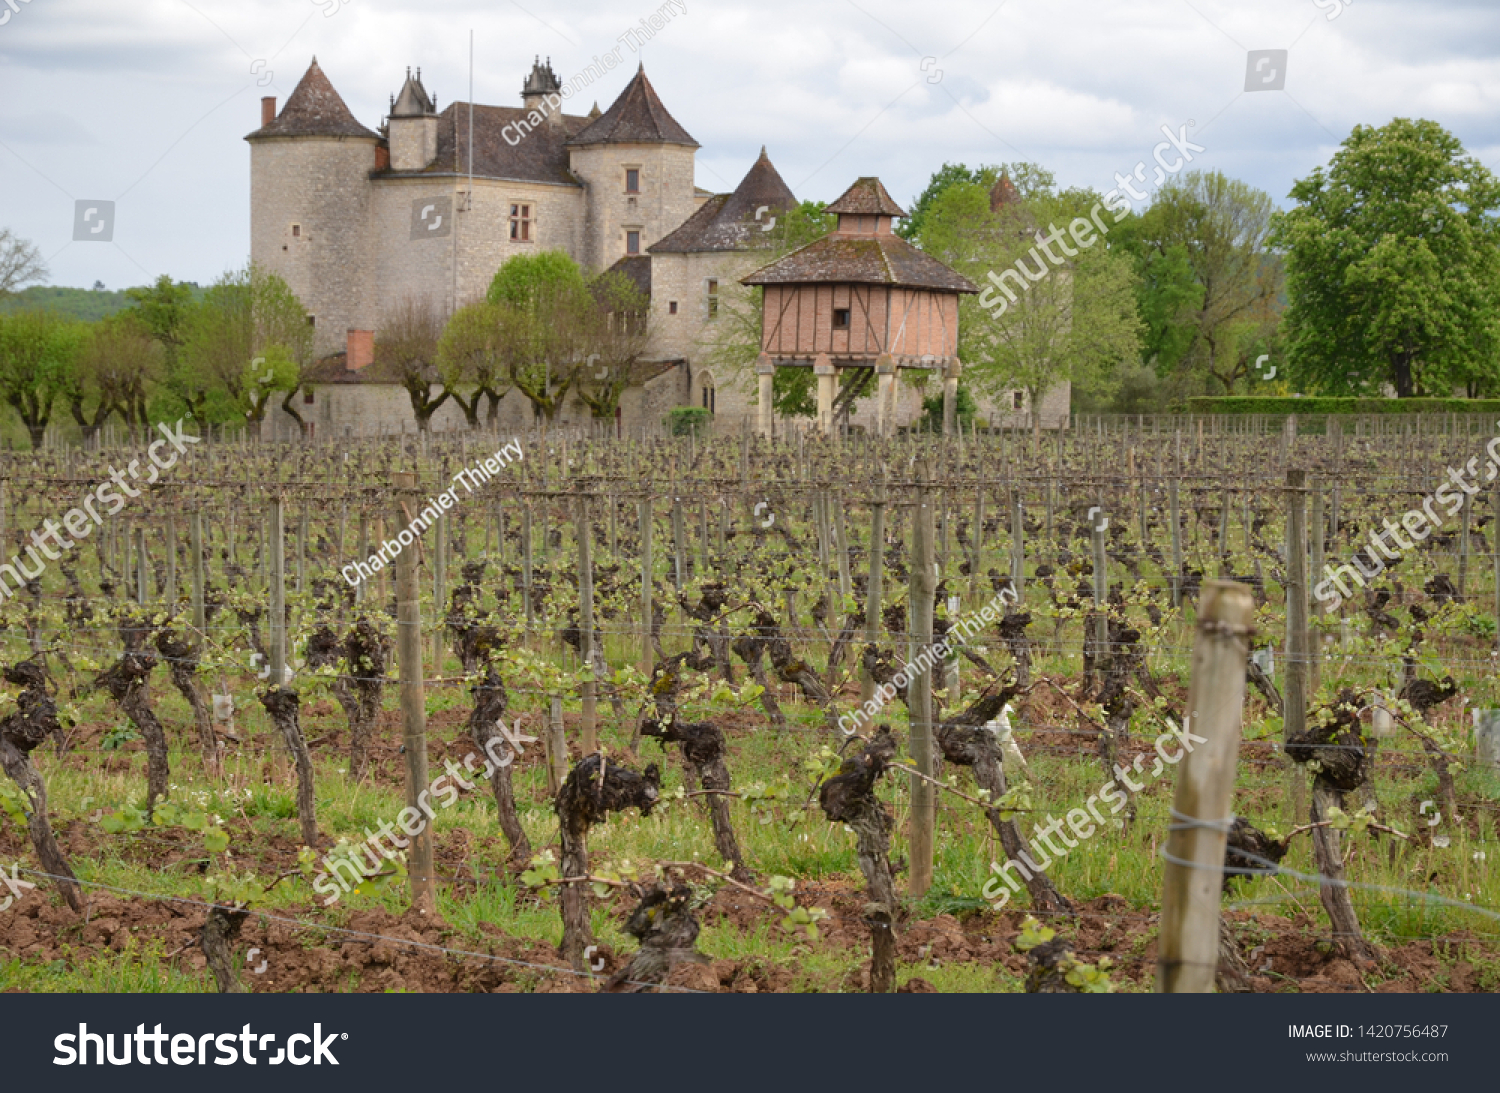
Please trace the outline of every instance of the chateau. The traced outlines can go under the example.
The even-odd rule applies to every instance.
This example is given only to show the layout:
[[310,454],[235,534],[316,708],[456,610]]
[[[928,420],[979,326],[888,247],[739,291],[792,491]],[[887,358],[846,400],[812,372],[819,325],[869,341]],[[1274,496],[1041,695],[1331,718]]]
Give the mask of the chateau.
[[[407,300],[424,300],[444,315],[483,296],[498,267],[515,254],[562,249],[588,270],[619,269],[650,296],[651,349],[621,401],[617,428],[656,427],[673,406],[703,406],[716,414],[721,427],[737,428],[756,419],[754,377],[716,377],[701,361],[727,290],[767,262],[759,231],[798,202],[763,151],[732,194],[713,194],[694,185],[697,143],[664,106],[641,66],[609,109],[575,116],[562,109],[584,80],[564,85],[540,58],[524,81],[518,108],[450,102],[441,111],[417,72],[409,71],[377,132],[357,121],[315,59],[278,114],[274,97],[261,100],[261,127],[251,133],[251,261],[283,277],[308,310],[317,361],[307,369],[298,409],[319,437],[415,430],[407,393],[373,361],[374,336],[383,316]],[[908,424],[920,413],[920,394],[907,385],[882,404],[885,422]],[[511,391],[501,402],[501,429],[530,427],[534,416],[523,395]],[[269,439],[297,436],[297,422],[278,408],[264,426]],[[449,400],[431,420],[436,430],[465,428],[462,411]],[[586,406],[568,403],[557,423],[581,424],[589,419]],[[854,405],[849,420],[874,422],[874,410]]]

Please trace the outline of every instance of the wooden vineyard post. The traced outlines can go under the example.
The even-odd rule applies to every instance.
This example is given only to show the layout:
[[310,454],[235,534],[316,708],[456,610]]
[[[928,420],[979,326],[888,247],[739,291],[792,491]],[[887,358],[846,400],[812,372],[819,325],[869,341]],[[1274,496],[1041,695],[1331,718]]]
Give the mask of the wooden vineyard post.
[[1011,577],[1012,585],[1017,597],[1017,606],[1024,602],[1025,556],[1024,523],[1024,509],[1021,491],[1018,486],[1012,491],[1011,506]]
[[[409,874],[412,903],[423,914],[436,914],[433,868],[433,840],[429,816],[423,816],[429,786],[420,608],[420,591],[417,554],[414,549],[401,550],[396,559],[398,654],[406,782],[406,811],[412,811],[421,824],[421,830],[411,838]],[[411,472],[397,472],[393,478],[399,501],[415,504],[416,475]]]
[[[1172,573],[1169,578],[1173,608],[1182,608],[1182,585],[1183,565],[1179,500],[1179,481],[1175,476],[1169,483],[1169,512],[1172,553]],[[1180,444],[1181,436],[1180,431],[1177,435],[1178,457],[1180,462]]]
[[148,566],[146,554],[145,531],[144,526],[138,525],[134,529],[134,546],[136,569],[136,599],[138,604],[144,606],[149,600],[148,574]]
[[[867,644],[878,644],[880,634],[885,541],[886,469],[882,464],[872,505],[872,519],[869,552],[869,568],[866,585],[865,640]],[[869,670],[864,666],[861,652],[861,705],[874,697],[875,682]]]
[[[359,517],[358,540],[358,550],[360,560],[365,561],[370,557],[369,520],[367,513],[361,512]],[[354,592],[356,605],[362,605],[366,598],[366,591],[368,580],[361,580],[355,587]]]
[[449,515],[444,511],[438,516],[433,554],[434,570],[433,616],[434,622],[432,641],[433,676],[437,678],[442,676],[444,649],[444,618],[446,611],[447,565],[449,530]]
[[1214,985],[1219,953],[1222,874],[1241,734],[1248,650],[1254,604],[1249,588],[1231,581],[1207,580],[1200,598],[1184,730],[1179,746],[1172,823],[1167,836],[1156,989],[1158,993],[1211,993]]
[[549,710],[544,744],[547,766],[548,790],[550,796],[555,798],[567,777],[569,769],[569,757],[565,735],[561,696],[551,696],[549,700]]
[[1457,588],[1461,601],[1467,598],[1467,579],[1469,568],[1471,549],[1471,535],[1472,503],[1466,493],[1462,498],[1462,517],[1460,533]]
[[[928,466],[925,459],[917,461],[917,499],[914,513],[910,600],[912,625],[912,655],[909,669],[916,672],[909,682],[912,757],[917,770],[929,779],[934,776],[934,740],[932,720],[932,670],[914,670],[916,660],[929,652],[933,642],[935,579],[933,508]],[[916,899],[924,895],[932,884],[935,823],[935,792],[931,781],[910,775],[911,791],[909,894]]]
[[299,518],[298,541],[297,576],[297,591],[299,595],[306,591],[306,569],[307,547],[310,525],[310,519],[307,502],[305,500],[300,509]]
[[526,618],[526,631],[529,636],[533,628],[534,620],[534,606],[532,594],[533,553],[532,536],[532,527],[533,521],[531,505],[527,503],[522,508],[521,538],[522,566],[522,594],[524,610]]
[[577,497],[576,532],[578,555],[578,582],[580,609],[580,651],[583,669],[591,674],[582,684],[582,715],[580,729],[580,742],[585,756],[598,750],[596,701],[597,683],[592,677],[596,659],[594,647],[594,622],[592,548],[592,525],[589,512],[587,494]]
[[166,522],[166,556],[164,600],[169,609],[174,605],[177,599],[177,523],[174,515],[168,515]]
[[653,625],[653,560],[652,551],[653,509],[651,497],[647,496],[639,502],[639,526],[641,577],[641,646],[640,669],[648,679],[653,669],[652,629]]
[[281,496],[272,499],[268,531],[270,542],[270,621],[269,625],[270,645],[270,686],[277,689],[286,685],[287,646],[285,584],[285,502]]
[[1492,490],[1492,511],[1494,515],[1491,525],[1491,531],[1489,539],[1492,553],[1494,584],[1494,612],[1497,624],[1496,647],[1500,651],[1500,481],[1497,481]]
[[[1299,467],[1287,470],[1286,488],[1287,502],[1287,580],[1286,589],[1287,663],[1284,685],[1284,743],[1301,735],[1306,727],[1308,664],[1308,616],[1306,494],[1306,471]],[[1288,800],[1292,814],[1289,818],[1293,826],[1304,822],[1307,814],[1307,776],[1303,766],[1290,763]]]
[[201,649],[206,630],[205,585],[205,577],[203,553],[203,515],[201,509],[195,509],[190,516],[190,541],[192,561],[192,573],[191,600],[195,648]]
[[[1322,487],[1317,485],[1311,492],[1311,573],[1314,578],[1323,571],[1325,551],[1325,526],[1324,499]],[[1320,685],[1321,665],[1321,637],[1310,633],[1308,642],[1309,660],[1308,673],[1310,694],[1317,694]],[[1322,601],[1314,599],[1310,601],[1311,616],[1315,618],[1322,616]]]
[[1108,523],[1101,494],[1100,503],[1091,513],[1090,533],[1092,542],[1094,611],[1092,620],[1094,653],[1093,668],[1102,680],[1110,658],[1107,612],[1108,580],[1106,541],[1105,537]]

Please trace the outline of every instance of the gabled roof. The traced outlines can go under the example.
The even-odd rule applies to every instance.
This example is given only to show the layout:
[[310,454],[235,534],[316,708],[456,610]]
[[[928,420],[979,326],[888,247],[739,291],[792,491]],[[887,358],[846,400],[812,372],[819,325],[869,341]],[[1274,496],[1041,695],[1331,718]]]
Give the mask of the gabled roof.
[[[746,250],[775,216],[797,205],[796,198],[774,167],[763,146],[759,157],[734,192],[711,197],[681,226],[646,250],[651,253],[688,253]],[[763,208],[767,210],[758,223],[755,214]]]
[[847,191],[827,207],[825,211],[834,214],[907,216],[906,212],[894,201],[877,177],[863,177],[856,180]]
[[245,139],[314,136],[337,137],[365,137],[378,140],[380,136],[357,121],[324,73],[314,57],[307,71],[288,99],[280,114],[267,125],[248,135]]
[[696,148],[700,146],[668,112],[647,78],[642,63],[637,73],[609,109],[568,143],[575,145],[610,143],[654,143],[681,144]]
[[400,92],[393,100],[389,113],[390,117],[426,116],[435,113],[434,104],[421,81],[419,68],[415,77],[408,67],[406,79]]
[[979,291],[969,280],[895,235],[852,235],[831,233],[742,278],[740,283],[748,285],[841,283],[882,284],[949,293],[974,293]]

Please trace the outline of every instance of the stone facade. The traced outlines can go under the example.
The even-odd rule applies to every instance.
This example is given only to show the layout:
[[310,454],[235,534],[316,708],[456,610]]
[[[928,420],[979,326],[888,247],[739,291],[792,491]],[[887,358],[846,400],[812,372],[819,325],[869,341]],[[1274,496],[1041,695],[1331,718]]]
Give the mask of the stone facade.
[[[407,392],[368,362],[368,343],[387,313],[408,299],[425,299],[442,315],[482,297],[499,267],[516,254],[561,249],[590,271],[622,268],[650,297],[652,340],[637,383],[622,396],[618,430],[659,430],[668,411],[683,404],[710,408],[720,430],[736,430],[756,419],[757,377],[705,367],[706,351],[744,291],[739,282],[765,263],[763,230],[796,201],[764,153],[732,194],[710,195],[694,186],[696,142],[667,112],[641,68],[608,110],[579,117],[562,112],[568,92],[539,60],[524,83],[520,108],[451,102],[441,113],[411,70],[378,132],[355,120],[315,60],[278,115],[273,99],[262,100],[262,127],[245,138],[251,145],[251,258],[284,278],[308,310],[318,361],[297,404],[317,440],[415,430]],[[956,340],[956,308],[948,315],[948,300],[925,301],[905,340],[914,353],[949,354]],[[524,396],[511,392],[500,404],[501,430],[529,429],[536,421]],[[921,413],[921,394],[907,383],[896,385],[893,422],[907,425]],[[262,426],[266,437],[295,438],[299,426],[278,407]],[[589,408],[573,395],[555,420],[564,427],[590,425]],[[466,428],[462,410],[450,400],[430,420],[437,431]],[[1067,421],[1066,388],[1048,395],[1043,422]],[[852,425],[874,423],[873,397],[851,406]],[[347,372],[341,355],[358,344],[356,371]],[[882,247],[899,249],[886,221]]]

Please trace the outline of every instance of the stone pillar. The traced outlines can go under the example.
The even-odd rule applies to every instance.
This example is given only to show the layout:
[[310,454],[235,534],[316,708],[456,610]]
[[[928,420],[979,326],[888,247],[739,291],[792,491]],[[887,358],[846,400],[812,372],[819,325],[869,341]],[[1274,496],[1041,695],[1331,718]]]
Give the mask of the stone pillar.
[[819,353],[814,362],[814,371],[817,378],[817,418],[819,431],[826,436],[834,434],[833,409],[838,384],[835,367],[827,355]]
[[896,391],[897,367],[893,359],[888,353],[879,357],[876,362],[876,435],[883,437],[892,436]]
[[758,409],[758,432],[760,436],[768,438],[772,437],[773,421],[773,392],[774,366],[764,353],[757,361],[756,368],[759,384]]
[[956,357],[948,362],[944,372],[943,395],[943,436],[954,436],[957,430],[957,394],[959,379],[961,372],[961,363]]

